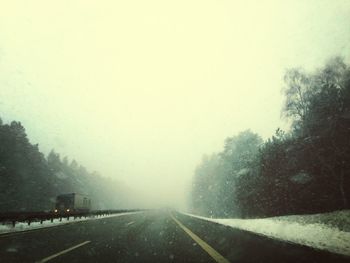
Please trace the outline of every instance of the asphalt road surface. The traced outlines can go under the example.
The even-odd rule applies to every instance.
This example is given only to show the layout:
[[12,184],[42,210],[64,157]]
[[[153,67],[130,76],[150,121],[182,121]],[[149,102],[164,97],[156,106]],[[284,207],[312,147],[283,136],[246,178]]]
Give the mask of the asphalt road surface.
[[173,211],[163,210],[154,210],[140,213],[80,222],[36,230],[0,235],[0,263],[11,262],[62,262],[66,263],[73,262],[170,262],[254,262],[301,262],[314,263],[327,262],[331,263],[342,262],[350,262],[350,258],[294,244],[283,242],[213,223],[190,217]]

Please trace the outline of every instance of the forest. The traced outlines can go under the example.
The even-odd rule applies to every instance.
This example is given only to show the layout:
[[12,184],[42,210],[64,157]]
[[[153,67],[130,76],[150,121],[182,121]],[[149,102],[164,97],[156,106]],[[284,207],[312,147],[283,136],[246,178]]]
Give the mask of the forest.
[[129,195],[128,188],[117,181],[100,175],[96,172],[90,172],[83,166],[78,164],[75,160],[69,161],[67,157],[60,158],[60,155],[53,150],[46,156],[38,150],[40,146],[31,144],[27,136],[25,129],[20,122],[13,121],[9,124],[5,124],[0,118],[0,212],[17,211],[36,211],[53,210],[56,199],[56,195],[74,192],[89,195],[92,200],[92,209],[109,209],[126,208],[129,204]]
[[[283,91],[285,99],[282,115],[292,126],[287,132],[277,128],[273,136],[265,141],[255,132],[248,129],[226,139],[221,152],[205,155],[195,171],[191,188],[189,204],[191,212],[202,215],[217,217],[236,217],[245,218],[325,212],[350,208],[350,75],[350,68],[341,57],[333,57],[324,66],[312,72],[307,72],[301,68],[288,69],[285,74]],[[89,195],[93,201],[93,209],[126,208],[131,205],[131,191],[120,182],[100,175],[96,172],[89,172],[86,168],[75,161],[61,156],[53,150],[46,156],[39,150],[39,146],[31,143],[22,124],[16,121],[4,123],[0,118],[0,211],[40,211],[53,209],[56,196],[63,193],[75,192]]]
[[292,124],[290,130],[284,131],[278,128],[273,136],[265,141],[256,133],[248,129],[234,136],[226,138],[222,152],[204,156],[200,164],[195,170],[190,197],[190,208],[193,213],[206,216],[221,217],[249,218],[296,214],[318,213],[344,209],[349,209],[350,187],[350,68],[341,57],[333,57],[327,61],[324,66],[310,73],[301,68],[292,68],[287,70],[284,76],[284,86],[282,90],[285,98],[282,117]]

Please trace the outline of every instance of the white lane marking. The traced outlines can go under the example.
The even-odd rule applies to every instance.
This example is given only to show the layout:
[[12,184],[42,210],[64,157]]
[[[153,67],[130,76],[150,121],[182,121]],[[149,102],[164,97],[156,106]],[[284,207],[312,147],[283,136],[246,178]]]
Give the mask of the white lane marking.
[[136,222],[132,221],[126,224],[126,226],[128,226]]
[[87,244],[91,242],[92,241],[86,241],[84,242],[83,242],[79,244],[64,250],[50,256],[38,261],[38,263],[43,263],[48,261],[61,255],[69,252],[75,249]]

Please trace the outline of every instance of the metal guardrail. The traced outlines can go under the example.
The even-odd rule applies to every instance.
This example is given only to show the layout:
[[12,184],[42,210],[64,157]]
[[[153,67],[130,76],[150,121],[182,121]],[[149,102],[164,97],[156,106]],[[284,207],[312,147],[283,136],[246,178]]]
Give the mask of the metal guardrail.
[[70,220],[71,217],[74,220],[78,218],[96,217],[127,212],[131,212],[142,211],[138,209],[128,210],[124,210],[100,210],[85,212],[74,211],[68,212],[55,212],[51,211],[47,212],[43,211],[44,212],[16,212],[0,213],[0,221],[3,225],[10,224],[14,227],[18,223],[27,223],[29,226],[33,222],[40,222],[41,224],[45,221],[50,220],[52,223],[54,219],[59,219],[60,222],[63,219]]

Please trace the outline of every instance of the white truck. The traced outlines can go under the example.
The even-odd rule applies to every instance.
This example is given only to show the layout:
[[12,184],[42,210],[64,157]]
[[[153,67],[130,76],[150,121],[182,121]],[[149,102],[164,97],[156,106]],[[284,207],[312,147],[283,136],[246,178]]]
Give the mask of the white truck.
[[60,213],[65,212],[65,213],[74,212],[86,212],[90,211],[91,207],[91,199],[86,195],[84,195],[76,193],[71,193],[67,194],[64,194],[58,195],[56,199],[56,203],[54,212],[56,213]]

